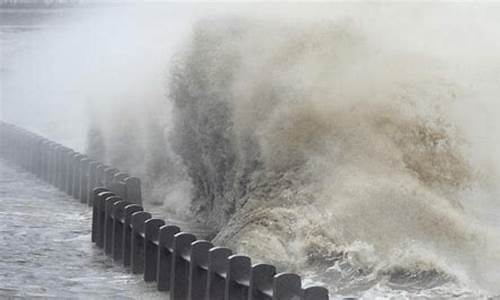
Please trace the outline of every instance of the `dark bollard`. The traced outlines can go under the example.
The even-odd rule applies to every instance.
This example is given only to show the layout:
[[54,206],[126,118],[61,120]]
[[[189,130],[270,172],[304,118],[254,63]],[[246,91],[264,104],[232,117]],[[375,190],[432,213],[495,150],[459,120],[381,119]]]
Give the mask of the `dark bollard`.
[[42,174],[41,179],[45,181],[48,181],[49,175],[49,147],[50,141],[46,140],[44,140],[42,146]]
[[132,214],[131,222],[132,226],[131,241],[131,265],[133,274],[138,274],[143,273],[144,269],[144,258],[145,228],[145,221],[152,218],[151,213],[145,212],[136,212]]
[[44,140],[42,146],[42,174],[41,178],[43,181],[47,181],[48,177],[48,168],[49,164],[48,149],[50,142],[49,140],[45,139]]
[[98,188],[97,181],[97,167],[99,163],[95,161],[90,161],[89,166],[89,173],[87,183],[87,189],[89,192],[87,197],[88,201],[88,205],[91,206],[93,205],[93,191],[97,186]]
[[84,158],[80,160],[80,174],[81,172],[79,187],[80,187],[79,194],[79,198],[81,203],[87,203],[88,201],[88,191],[89,193],[88,187],[89,165],[91,161],[89,158]]
[[113,213],[114,204],[120,201],[123,201],[123,199],[117,196],[112,196],[105,198],[104,203],[105,210],[104,233],[105,231],[104,240],[104,252],[109,255],[112,254],[113,231],[113,227],[114,221],[112,211]]
[[121,197],[125,199],[127,198],[126,195],[126,186],[125,182],[126,178],[130,177],[128,174],[119,172],[114,174],[110,189],[115,193]]
[[30,166],[31,158],[32,144],[34,136],[33,134],[29,133],[25,136],[24,147],[25,147],[23,155],[23,168],[27,171],[31,172],[31,164]]
[[249,300],[271,300],[273,291],[273,282],[276,271],[275,267],[271,265],[267,264],[257,264],[252,267],[252,271],[250,281],[250,295]]
[[115,195],[107,190],[106,191],[99,193],[95,201],[95,206],[94,206],[97,211],[97,215],[95,227],[95,233],[96,245],[101,248],[105,247],[104,246],[105,226],[105,199]]
[[126,199],[126,186],[124,182],[123,181],[119,181],[117,182],[112,182],[110,185],[110,190],[112,191],[121,197],[125,199]]
[[63,162],[62,157],[64,152],[66,148],[64,146],[60,145],[58,146],[57,146],[55,150],[56,166],[56,175],[54,179],[54,186],[55,186],[59,189],[61,189],[61,179],[63,176]]
[[41,139],[37,136],[35,136],[32,141],[31,146],[30,144],[31,149],[30,154],[30,171],[34,174],[36,175],[37,174],[38,162],[38,153],[39,151],[38,146],[40,142]]
[[302,297],[301,278],[297,274],[289,273],[280,273],[274,276],[273,287],[273,300],[300,300]]
[[40,145],[42,141],[42,138],[38,136],[37,136],[34,141],[32,147],[33,145],[32,157],[31,166],[32,164],[32,169],[31,171],[37,176],[39,176],[40,152]]
[[251,260],[249,257],[240,255],[233,255],[228,258],[229,260],[229,267],[226,280],[225,295],[225,299],[238,300],[248,300],[249,295],[249,291],[251,272]]
[[[91,238],[92,242],[96,242],[97,240],[97,234],[98,230],[97,226],[99,217],[99,205],[95,205],[94,207],[93,205],[92,222],[92,233]],[[93,193],[93,202],[97,203],[98,201],[97,199],[99,194],[103,192],[109,192],[106,188],[100,187],[96,187],[98,188],[94,188]]]
[[21,157],[22,155],[21,165],[20,165],[25,171],[29,171],[29,158],[30,144],[31,134],[29,133],[24,133],[22,137],[22,150]]
[[215,247],[209,250],[208,267],[208,276],[207,281],[206,300],[224,300],[225,285],[226,277],[228,270],[229,266],[229,262],[228,258],[232,253],[231,249],[219,247]]
[[38,153],[37,170],[36,174],[38,178],[42,179],[43,178],[44,168],[44,147],[45,139],[42,138],[38,144]]
[[204,299],[206,291],[206,286],[208,275],[208,251],[213,248],[213,244],[207,241],[202,240],[198,240],[191,244],[190,268],[189,275],[188,300]]
[[194,235],[187,233],[181,232],[174,235],[173,250],[173,264],[171,270],[170,287],[171,285],[171,293],[170,293],[172,300],[184,300],[188,297],[190,261],[190,254],[191,244],[197,239]]
[[105,170],[107,167],[106,165],[100,164],[97,166],[96,175],[96,184],[99,186],[105,186]]
[[303,300],[328,300],[329,298],[328,291],[326,288],[317,286],[313,286],[305,289],[304,292]]
[[131,262],[131,246],[132,242],[131,238],[132,232],[131,224],[132,214],[136,212],[143,211],[143,208],[140,206],[135,204],[131,204],[126,206],[124,210],[124,223],[123,234],[122,238],[123,242],[122,249],[123,247],[122,256],[124,268],[130,266]]
[[55,153],[54,149],[58,145],[53,142],[50,142],[48,146],[47,153],[48,170],[47,177],[47,181],[50,185],[54,183],[54,179],[56,175],[55,166]]
[[126,189],[126,195],[127,195],[126,199],[131,202],[139,204],[142,204],[142,200],[141,185],[140,179],[136,177],[129,177],[125,179]]
[[125,219],[125,207],[132,203],[125,201],[120,201],[115,203],[114,203],[112,211],[112,218],[113,222],[112,229],[113,234],[111,247],[112,257],[114,261],[119,261],[122,259],[123,247],[123,235]]
[[171,273],[173,258],[173,251],[174,235],[180,232],[180,228],[176,226],[166,225],[160,227],[159,236],[159,248],[157,262],[157,275],[156,277],[158,290],[162,291],[166,291],[170,290],[170,283]]
[[79,154],[75,154],[73,157],[73,162],[72,160],[73,166],[73,187],[71,193],[71,194],[75,199],[79,199],[80,189],[81,175],[81,161],[84,157],[83,155]]
[[144,280],[147,282],[155,281],[157,272],[158,249],[159,243],[159,231],[161,226],[165,225],[165,221],[160,219],[150,219],[145,222],[145,236],[144,251],[145,255],[144,276]]
[[66,193],[70,196],[71,192],[73,184],[73,166],[74,168],[72,161],[73,156],[77,153],[71,150],[67,152],[66,152],[64,157],[66,169],[65,188]]
[[81,154],[77,153],[78,152],[73,152],[69,158],[68,162],[69,164],[69,169],[68,167],[70,177],[68,178],[69,182],[68,189],[68,194],[73,197],[75,192],[74,192],[76,188],[75,177],[77,176],[78,170],[78,165],[77,161],[79,161]]
[[48,169],[47,171],[48,165],[48,152],[47,152],[49,141],[46,139],[42,139],[42,141],[40,145],[40,179],[46,181],[48,177]]
[[119,172],[115,174],[114,175],[113,181],[111,184],[110,189],[116,194],[125,199],[127,199],[126,194],[126,186],[125,181],[129,176],[128,174]]
[[36,143],[35,146],[34,156],[33,160],[33,171],[36,176],[40,178],[41,176],[41,147],[43,140],[42,138],[39,138]]
[[114,177],[115,174],[120,172],[119,171],[117,168],[107,167],[104,171],[104,186],[110,189],[111,191],[111,185],[113,181]]
[[60,166],[58,154],[59,149],[63,146],[54,143],[51,148],[51,162],[52,166],[51,169],[51,174],[49,183],[55,186],[57,183],[57,179],[59,175],[59,164]]
[[34,158],[35,145],[37,138],[34,134],[30,134],[29,138],[28,136],[27,146],[27,150],[26,148],[27,153],[26,162],[26,170],[32,173],[34,172],[33,156]]

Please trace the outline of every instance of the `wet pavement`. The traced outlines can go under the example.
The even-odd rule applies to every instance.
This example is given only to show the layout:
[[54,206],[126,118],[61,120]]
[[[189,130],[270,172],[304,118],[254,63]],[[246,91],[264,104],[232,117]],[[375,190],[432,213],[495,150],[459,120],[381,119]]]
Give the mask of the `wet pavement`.
[[9,163],[0,160],[0,299],[168,299],[168,294],[157,291],[154,283],[145,283],[140,275],[133,275],[104,255],[101,250],[91,243],[91,209],[41,181],[32,175],[18,169]]

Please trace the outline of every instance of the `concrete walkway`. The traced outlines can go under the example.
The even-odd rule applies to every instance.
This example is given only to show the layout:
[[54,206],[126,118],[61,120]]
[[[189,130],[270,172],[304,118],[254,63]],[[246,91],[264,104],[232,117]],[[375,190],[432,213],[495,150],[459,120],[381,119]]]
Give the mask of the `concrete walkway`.
[[32,175],[14,168],[12,165],[0,160],[0,299],[117,299],[168,299],[168,293],[157,292],[155,284],[145,284],[140,276],[132,275],[120,266],[115,264],[90,242],[91,209],[37,179]]

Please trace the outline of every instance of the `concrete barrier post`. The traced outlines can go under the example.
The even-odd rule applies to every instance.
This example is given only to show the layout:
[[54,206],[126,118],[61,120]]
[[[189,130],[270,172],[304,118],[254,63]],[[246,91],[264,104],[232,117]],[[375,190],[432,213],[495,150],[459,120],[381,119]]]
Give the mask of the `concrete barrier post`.
[[37,138],[34,134],[30,134],[28,141],[27,150],[27,163],[26,161],[27,170],[32,173],[34,173],[34,160],[35,146],[37,139]]
[[126,189],[126,194],[127,198],[126,199],[131,202],[136,203],[141,205],[142,204],[142,200],[141,183],[139,178],[135,177],[129,177],[125,179]]
[[54,180],[54,186],[60,189],[61,187],[60,183],[63,176],[63,173],[62,168],[63,170],[62,154],[65,148],[64,146],[60,145],[58,146],[57,146],[55,150],[56,166],[56,174]]
[[131,222],[132,226],[131,241],[131,265],[133,274],[138,274],[143,273],[144,269],[144,260],[145,226],[145,222],[152,218],[151,214],[147,212],[136,212],[132,214]]
[[37,139],[37,137],[35,134],[31,133],[27,136],[26,155],[26,170],[32,173],[33,173],[33,167],[32,160],[34,153],[34,145]]
[[276,271],[275,267],[271,265],[267,264],[257,264],[252,267],[252,271],[250,279],[250,295],[249,300],[272,300],[273,282]]
[[52,142],[47,140],[47,141],[45,144],[44,154],[45,156],[45,164],[44,181],[49,182],[51,174],[51,153],[50,151]]
[[96,173],[97,173],[96,181],[97,186],[100,186],[105,187],[105,169],[108,167],[105,165],[101,164],[99,165],[98,165]]
[[145,255],[144,276],[144,280],[147,282],[156,281],[157,266],[159,243],[159,231],[161,226],[165,225],[165,221],[160,219],[150,219],[145,222],[145,236],[144,251]]
[[35,148],[33,160],[33,172],[37,177],[41,177],[41,145],[43,141],[43,139],[42,138],[38,138],[34,146]]
[[55,152],[54,150],[57,145],[56,143],[50,142],[48,146],[47,153],[48,157],[47,162],[48,160],[48,174],[47,181],[49,184],[53,184],[55,180],[54,179],[56,175],[56,161]]
[[23,167],[24,157],[24,151],[25,147],[24,142],[24,135],[22,131],[20,129],[17,136],[18,142],[18,148],[17,153],[16,153],[18,157],[17,162],[18,166],[19,166]]
[[170,225],[165,225],[160,227],[159,236],[159,248],[157,262],[157,275],[156,277],[158,290],[163,291],[170,291],[170,281],[172,265],[174,235],[181,231],[179,227]]
[[81,160],[85,157],[81,154],[77,154],[73,156],[73,171],[74,169],[73,176],[73,188],[71,194],[75,199],[79,199],[80,188],[81,176]]
[[126,194],[126,186],[125,181],[129,176],[128,174],[119,172],[115,173],[113,177],[114,177],[110,187],[111,191],[118,195],[124,199],[127,199]]
[[66,158],[71,149],[65,147],[64,146],[59,154],[60,168],[60,175],[58,179],[58,187],[61,191],[65,191],[66,181],[67,175],[68,177],[67,170],[67,160]]
[[16,133],[14,137],[15,143],[15,150],[14,154],[15,160],[14,160],[17,165],[19,165],[21,161],[22,145],[22,143],[19,130],[16,130]]
[[76,154],[74,151],[70,150],[65,153],[64,158],[65,162],[64,164],[66,169],[65,174],[66,175],[65,180],[65,189],[64,187],[65,192],[69,195],[71,194],[72,186],[73,174],[73,170],[72,157]]
[[21,144],[19,136],[19,130],[18,130],[15,128],[14,127],[13,134],[13,139],[12,137],[13,145],[13,150],[12,155],[13,161],[17,164],[19,164],[20,157],[19,159],[21,148]]
[[317,286],[313,286],[305,289],[304,292],[303,300],[328,300],[329,298],[328,291],[326,288]]
[[114,222],[112,213],[114,206],[114,204],[120,201],[123,201],[123,199],[117,196],[112,196],[105,198],[104,203],[105,212],[104,231],[105,232],[104,237],[104,252],[108,255],[112,254],[113,231],[113,226]]
[[23,136],[22,137],[23,141],[22,156],[22,162],[21,166],[25,171],[29,171],[29,161],[30,149],[31,133],[27,132],[23,132]]
[[22,167],[27,171],[29,171],[29,164],[30,148],[31,134],[29,133],[25,133],[23,139],[23,156]]
[[122,249],[123,247],[122,256],[123,262],[123,266],[126,267],[130,266],[131,262],[131,249],[132,239],[131,241],[132,229],[131,224],[132,214],[136,212],[143,211],[143,209],[140,205],[132,204],[125,207],[124,212],[125,216],[124,217],[124,226],[122,239],[123,241]]
[[93,200],[92,201],[96,204],[93,206],[92,219],[92,229],[91,238],[92,242],[93,242],[97,243],[98,229],[98,228],[100,213],[99,209],[101,208],[102,204],[98,204],[99,200],[99,194],[105,192],[109,192],[106,188],[98,187],[99,188],[94,188],[92,198],[93,196]]
[[42,175],[41,179],[45,181],[47,181],[49,176],[49,156],[48,152],[50,141],[46,140],[45,139],[42,145]]
[[18,156],[19,144],[18,138],[16,133],[17,133],[15,129],[14,128],[11,132],[11,141],[12,149],[9,156],[11,160],[17,163],[18,159],[17,154]]
[[75,171],[75,165],[74,160],[76,155],[78,155],[79,154],[73,151],[71,152],[70,152],[67,158],[68,164],[68,169],[67,188],[67,194],[71,196],[74,187],[73,180],[75,179],[73,179]]
[[10,160],[15,162],[17,160],[18,142],[19,144],[17,137],[17,131],[15,128],[11,128],[10,133],[11,150],[9,154],[9,156]]
[[104,246],[105,227],[105,199],[115,195],[107,190],[106,191],[99,193],[95,203],[95,208],[97,211],[96,225],[94,226],[95,230],[96,245],[101,248],[105,247]]
[[93,206],[93,192],[96,187],[98,187],[97,182],[97,168],[99,164],[98,162],[94,161],[90,161],[89,166],[89,172],[87,184],[87,189],[89,192],[87,197],[88,201],[87,202],[89,206]]
[[125,207],[132,203],[125,201],[120,201],[115,203],[114,203],[112,211],[112,217],[113,221],[112,230],[113,233],[111,249],[113,261],[119,261],[122,259],[123,247],[123,234],[125,219],[124,221],[125,211]]
[[208,265],[208,274],[206,295],[205,300],[224,300],[225,285],[226,277],[228,270],[229,266],[229,262],[228,257],[232,255],[232,251],[229,248],[215,247],[209,250]]
[[172,300],[185,300],[188,296],[190,261],[190,255],[191,245],[197,238],[193,235],[185,232],[182,232],[175,234],[173,245],[173,264],[171,270],[171,295]]
[[110,190],[112,191],[121,197],[125,199],[127,199],[126,194],[126,186],[124,182],[122,181],[116,181],[111,183]]
[[111,190],[111,185],[113,181],[114,177],[115,174],[120,172],[119,171],[117,168],[107,167],[104,171],[104,186]]
[[206,286],[208,275],[208,251],[214,247],[212,243],[202,240],[198,240],[191,244],[190,266],[189,275],[188,300],[204,299],[206,291]]
[[58,173],[58,164],[57,149],[59,145],[55,143],[52,143],[50,149],[50,167],[51,169],[49,179],[49,184],[54,185],[55,185],[57,176],[58,176],[57,171]]
[[303,293],[301,286],[301,278],[297,274],[289,273],[280,273],[274,276],[273,287],[273,300],[293,300],[297,299],[298,300],[302,299]]
[[21,135],[19,130],[16,130],[15,139],[15,151],[14,156],[15,154],[15,161],[16,165],[20,165],[22,158],[22,148],[23,150]]
[[84,158],[80,160],[80,174],[81,172],[79,187],[80,187],[79,194],[79,198],[81,203],[85,203],[85,205],[88,201],[88,191],[89,193],[88,187],[89,165],[91,161],[89,158]]
[[26,133],[24,136],[24,140],[23,142],[24,146],[23,151],[23,165],[22,163],[23,168],[27,171],[29,171],[29,164],[30,158],[29,160],[31,147],[31,140],[32,136],[30,133]]
[[237,255],[233,255],[229,257],[229,266],[226,280],[225,293],[225,299],[238,300],[248,300],[249,294],[249,289],[251,273],[251,259],[247,256]]
[[33,146],[32,144],[34,139],[34,135],[32,133],[28,133],[25,139],[27,140],[25,142],[24,167],[26,171],[31,172],[31,159]]

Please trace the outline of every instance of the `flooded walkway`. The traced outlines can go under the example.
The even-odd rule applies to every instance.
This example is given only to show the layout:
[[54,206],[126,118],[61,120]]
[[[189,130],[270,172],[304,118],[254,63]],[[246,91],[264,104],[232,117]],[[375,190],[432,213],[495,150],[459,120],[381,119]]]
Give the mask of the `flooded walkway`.
[[144,283],[141,275],[132,275],[123,268],[115,264],[90,242],[91,209],[37,179],[32,175],[22,171],[5,162],[0,160],[0,299],[45,299],[49,298],[70,299],[168,299],[168,294],[157,292],[155,284]]

